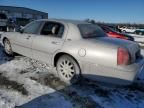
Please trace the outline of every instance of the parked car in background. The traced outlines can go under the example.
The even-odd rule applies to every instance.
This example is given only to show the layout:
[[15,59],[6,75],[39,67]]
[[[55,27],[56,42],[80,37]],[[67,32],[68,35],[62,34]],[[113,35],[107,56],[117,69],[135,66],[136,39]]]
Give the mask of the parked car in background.
[[11,55],[15,52],[23,55],[40,61],[45,63],[51,67],[56,67],[57,72],[60,79],[69,84],[74,82],[79,79],[81,75],[95,80],[114,83],[119,84],[129,84],[136,80],[138,74],[143,71],[144,60],[141,55],[139,45],[135,42],[108,37],[99,26],[81,21],[67,20],[62,20],[54,19],[50,20],[46,19],[44,20],[40,20],[34,21],[27,25],[19,32],[8,32],[2,34],[2,43],[4,47],[6,54]]
[[128,28],[124,27],[126,28],[120,28],[122,32],[127,33],[134,33],[136,29],[134,28]]
[[7,14],[1,13],[0,14],[0,31],[6,31],[7,29],[7,25],[8,19],[6,15]]
[[99,25],[109,37],[118,38],[128,40],[134,41],[134,38],[131,36],[127,34],[121,33],[120,33],[105,25]]
[[144,29],[136,29],[135,32],[135,34],[144,35]]
[[144,46],[144,35],[131,34],[128,35],[130,35],[134,38],[135,42],[137,42],[140,46]]

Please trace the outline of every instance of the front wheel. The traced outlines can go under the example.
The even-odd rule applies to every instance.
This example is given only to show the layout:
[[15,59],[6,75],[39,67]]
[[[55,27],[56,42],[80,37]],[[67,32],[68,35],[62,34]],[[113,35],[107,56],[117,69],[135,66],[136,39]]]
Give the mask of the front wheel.
[[80,76],[80,69],[78,63],[71,57],[67,55],[64,55],[60,57],[57,63],[57,66],[56,64],[58,74],[61,80],[68,84],[72,84],[77,82],[79,80]]
[[13,56],[13,53],[11,45],[9,40],[7,39],[5,39],[4,42],[4,50],[7,55],[12,56]]
[[139,31],[139,35],[142,35],[144,33],[140,32]]

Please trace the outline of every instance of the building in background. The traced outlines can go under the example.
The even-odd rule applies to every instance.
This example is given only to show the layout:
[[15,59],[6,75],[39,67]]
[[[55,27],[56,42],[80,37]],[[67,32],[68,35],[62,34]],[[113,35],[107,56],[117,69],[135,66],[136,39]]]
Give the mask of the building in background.
[[39,19],[47,19],[48,17],[48,13],[39,11],[37,10],[32,9],[24,7],[20,7],[8,6],[0,6],[0,12],[1,14],[5,14],[6,15],[8,20],[7,21],[7,27],[10,28],[16,27],[23,26],[30,22],[31,21]]
[[8,19],[5,13],[0,13],[0,31],[6,31],[7,29],[7,25]]

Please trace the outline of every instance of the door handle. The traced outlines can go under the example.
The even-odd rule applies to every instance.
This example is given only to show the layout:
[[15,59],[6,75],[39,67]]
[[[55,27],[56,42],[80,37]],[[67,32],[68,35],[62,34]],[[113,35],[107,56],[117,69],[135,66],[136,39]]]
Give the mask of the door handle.
[[30,35],[25,39],[29,39],[31,36]]
[[50,43],[57,45],[61,43],[54,41],[53,41]]

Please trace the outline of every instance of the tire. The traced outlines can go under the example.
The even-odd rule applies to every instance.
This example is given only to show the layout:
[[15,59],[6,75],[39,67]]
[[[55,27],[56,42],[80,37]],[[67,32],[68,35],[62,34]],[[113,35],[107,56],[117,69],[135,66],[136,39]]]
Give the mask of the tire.
[[124,31],[123,29],[123,33],[126,33],[125,29]]
[[13,56],[13,53],[11,45],[9,40],[8,39],[4,39],[4,49],[5,53],[9,56]]
[[139,32],[139,35],[142,35],[142,32]]
[[80,78],[80,68],[77,62],[71,57],[67,55],[64,55],[59,58],[56,66],[58,75],[61,80],[65,82],[65,83],[69,85],[72,84],[76,83]]

